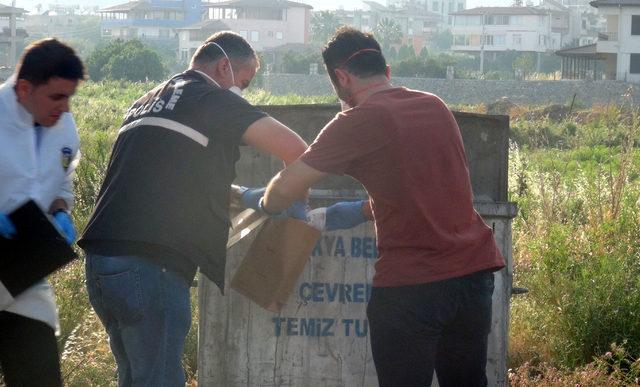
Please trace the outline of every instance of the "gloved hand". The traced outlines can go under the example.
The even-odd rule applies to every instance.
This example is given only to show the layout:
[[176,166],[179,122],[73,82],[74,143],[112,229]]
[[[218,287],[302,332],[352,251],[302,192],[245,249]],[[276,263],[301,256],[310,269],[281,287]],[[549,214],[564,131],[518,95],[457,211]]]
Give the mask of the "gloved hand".
[[367,221],[363,210],[364,200],[352,202],[339,202],[327,207],[326,220],[326,230],[329,231],[352,228]]
[[301,220],[306,221],[308,207],[307,203],[300,201],[295,201],[286,209],[279,214],[272,216],[277,219],[283,219],[289,217]]
[[6,214],[0,212],[0,236],[4,237],[5,238],[10,238],[14,235],[15,235],[17,231],[13,223]]
[[240,187],[240,190],[245,190],[242,192],[241,201],[242,205],[247,208],[251,208],[257,211],[262,211],[258,204],[264,195],[267,187],[257,188]]
[[293,203],[285,210],[277,214],[272,214],[267,212],[263,209],[262,202],[264,195],[266,191],[266,187],[256,188],[240,187],[241,190],[244,189],[242,193],[241,200],[242,205],[247,208],[251,208],[255,210],[277,219],[283,219],[289,217],[304,220],[306,219],[307,204],[301,201],[297,201]]
[[307,223],[321,231],[332,231],[352,228],[368,220],[364,213],[363,208],[365,201],[360,201],[352,202],[339,202],[325,208],[317,208],[311,211],[307,215]]
[[73,244],[76,237],[76,232],[70,215],[65,211],[57,211],[53,214],[53,218],[56,225],[62,232],[66,240],[69,245]]

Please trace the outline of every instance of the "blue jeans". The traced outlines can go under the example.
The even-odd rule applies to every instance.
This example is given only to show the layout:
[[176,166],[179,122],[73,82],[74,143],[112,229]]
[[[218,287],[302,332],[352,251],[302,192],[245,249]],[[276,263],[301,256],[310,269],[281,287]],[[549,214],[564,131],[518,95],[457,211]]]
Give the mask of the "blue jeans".
[[185,339],[191,323],[191,316],[189,292],[190,284],[178,274],[135,256],[104,256],[88,254],[86,261],[87,288],[90,302],[107,331],[111,348],[117,364],[119,386],[184,386],[185,380],[184,372],[181,362]]
[[464,387],[487,386],[486,370],[488,335],[490,331],[492,312],[492,295],[494,287],[494,273],[484,271],[466,276],[421,285],[384,288],[374,287],[367,309],[373,358],[381,387],[426,387],[431,385],[435,368],[440,387]]

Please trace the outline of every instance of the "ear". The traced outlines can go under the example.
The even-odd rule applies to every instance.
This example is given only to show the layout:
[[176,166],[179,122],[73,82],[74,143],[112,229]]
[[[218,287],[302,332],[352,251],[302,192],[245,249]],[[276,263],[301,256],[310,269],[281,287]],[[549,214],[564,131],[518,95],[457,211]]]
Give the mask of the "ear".
[[386,77],[390,80],[391,76],[391,67],[388,65],[386,65],[385,72]]
[[16,85],[15,90],[19,101],[23,100],[31,93],[33,89],[33,85],[27,80],[23,79],[19,79],[16,81]]
[[222,76],[223,76],[227,73],[230,61],[226,57],[222,57],[217,61],[215,65],[217,73]]
[[337,80],[340,87],[344,88],[348,87],[351,82],[351,75],[346,71],[342,69],[336,68],[334,71]]

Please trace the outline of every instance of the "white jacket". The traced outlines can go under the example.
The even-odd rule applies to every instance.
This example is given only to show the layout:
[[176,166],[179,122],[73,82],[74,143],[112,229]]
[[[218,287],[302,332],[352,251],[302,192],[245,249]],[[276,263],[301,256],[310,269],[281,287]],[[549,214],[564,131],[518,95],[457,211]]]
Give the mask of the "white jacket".
[[[79,138],[75,123],[70,113],[64,113],[53,127],[42,128],[40,146],[36,150],[36,135],[32,116],[18,101],[13,86],[15,81],[11,78],[0,87],[0,212],[9,213],[30,199],[34,200],[46,214],[55,198],[63,198],[71,208],[73,204],[72,174],[79,159]],[[48,282],[44,279],[21,294],[4,310],[44,322],[58,330],[58,321],[56,305],[52,290]]]

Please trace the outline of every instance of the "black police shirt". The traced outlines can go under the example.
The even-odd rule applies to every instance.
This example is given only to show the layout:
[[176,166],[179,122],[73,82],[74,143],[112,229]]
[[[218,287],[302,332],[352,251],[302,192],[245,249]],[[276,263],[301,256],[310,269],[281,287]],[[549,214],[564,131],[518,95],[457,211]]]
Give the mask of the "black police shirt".
[[249,126],[267,115],[240,97],[215,85],[200,72],[189,70],[174,77],[151,91],[134,103],[127,113],[112,152],[105,178],[95,208],[84,234],[78,244],[89,253],[103,255],[135,255],[176,271],[191,282],[197,268],[223,290],[229,221],[228,214],[230,185],[235,177],[235,164],[238,159],[242,135]]

